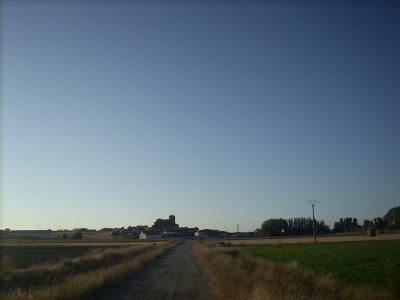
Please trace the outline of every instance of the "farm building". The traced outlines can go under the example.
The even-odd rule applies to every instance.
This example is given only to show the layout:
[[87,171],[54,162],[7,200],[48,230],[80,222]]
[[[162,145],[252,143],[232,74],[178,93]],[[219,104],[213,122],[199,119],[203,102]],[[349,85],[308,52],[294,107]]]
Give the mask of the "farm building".
[[195,232],[199,230],[199,228],[197,227],[192,228],[186,227],[180,227],[177,232],[178,232],[180,236],[185,237],[194,237]]
[[208,229],[203,229],[195,232],[195,237],[199,238],[214,237],[228,237],[230,234],[228,232],[216,230]]
[[255,232],[237,232],[233,234],[233,237],[242,238],[249,238],[256,237],[258,234]]
[[148,232],[142,231],[139,235],[139,239],[161,239],[163,236],[162,232],[154,231],[146,231]]

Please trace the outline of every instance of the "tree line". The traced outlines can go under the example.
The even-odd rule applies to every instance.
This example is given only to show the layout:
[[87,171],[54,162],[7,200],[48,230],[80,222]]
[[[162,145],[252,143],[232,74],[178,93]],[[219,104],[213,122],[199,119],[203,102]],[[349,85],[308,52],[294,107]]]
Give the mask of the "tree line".
[[[371,220],[364,220],[362,225],[358,223],[357,218],[351,217],[344,217],[335,222],[332,229],[322,220],[316,220],[315,225],[316,233],[318,234],[331,232],[336,233],[348,232],[365,230],[370,227],[378,230],[389,229],[400,229],[400,206],[391,209],[386,213],[384,217],[377,217]],[[293,218],[285,219],[281,218],[275,219],[269,219],[263,222],[261,226],[261,234],[265,236],[303,235],[311,235],[313,232],[313,220],[310,218],[299,217],[297,218]]]
[[[271,219],[267,220],[262,224],[261,229],[261,233],[266,236],[291,235],[303,235],[312,234],[313,230],[313,220],[310,218],[298,217],[300,218],[295,218],[285,219],[281,218],[277,219]],[[325,224],[324,220],[316,220],[315,223],[316,233],[326,233],[330,231],[329,226]]]

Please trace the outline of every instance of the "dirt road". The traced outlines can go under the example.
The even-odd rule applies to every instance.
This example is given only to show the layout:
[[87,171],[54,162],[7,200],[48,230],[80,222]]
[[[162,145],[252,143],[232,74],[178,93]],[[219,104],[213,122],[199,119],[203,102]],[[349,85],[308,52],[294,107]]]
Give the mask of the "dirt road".
[[164,255],[129,278],[106,291],[100,295],[96,295],[96,299],[106,300],[110,299],[137,300],[165,300],[169,299],[212,300],[215,298],[211,291],[204,273],[192,251],[191,246],[186,242],[183,243],[167,251]]

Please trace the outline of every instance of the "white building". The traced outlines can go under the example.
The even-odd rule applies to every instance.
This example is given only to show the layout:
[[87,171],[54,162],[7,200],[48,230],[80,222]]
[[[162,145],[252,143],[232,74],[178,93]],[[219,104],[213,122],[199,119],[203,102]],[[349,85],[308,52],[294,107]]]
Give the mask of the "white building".
[[200,231],[199,231],[197,231],[194,233],[195,237],[200,238],[205,238],[209,236],[204,232]]
[[139,239],[161,239],[163,236],[163,234],[159,232],[149,231],[146,232],[142,231],[141,232],[139,235]]

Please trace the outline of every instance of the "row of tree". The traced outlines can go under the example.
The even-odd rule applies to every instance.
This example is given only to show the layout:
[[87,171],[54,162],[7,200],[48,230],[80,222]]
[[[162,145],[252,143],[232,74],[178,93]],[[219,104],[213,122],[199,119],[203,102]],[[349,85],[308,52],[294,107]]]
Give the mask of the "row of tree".
[[[284,218],[276,219],[271,219],[267,220],[262,224],[261,229],[261,233],[266,236],[291,235],[305,235],[313,233],[313,220],[310,218],[305,218],[302,217],[298,218],[282,219]],[[330,231],[329,225],[328,227],[323,220],[316,220],[315,223],[316,233],[326,233]]]
[[[387,229],[400,229],[400,206],[390,209],[383,218],[377,217],[372,220],[364,220],[362,225],[359,224],[357,218],[349,217],[341,218],[336,222],[335,222],[332,231],[330,228],[323,220],[316,220],[315,223],[316,233],[318,234],[332,232],[336,233],[356,231],[364,230],[370,227],[380,230]],[[263,222],[261,228],[261,234],[266,236],[295,235],[307,235],[313,233],[313,220],[310,218],[294,218],[286,219],[280,218],[278,219],[269,219]]]
[[345,218],[340,218],[339,221],[335,222],[332,231],[336,233],[345,232],[358,231],[362,229],[362,226],[359,225],[358,222],[357,218],[347,217]]
[[374,218],[373,220],[369,220],[365,219],[363,222],[363,225],[358,224],[358,222],[356,218],[346,217],[348,218],[340,218],[339,221],[338,221],[334,223],[333,232],[349,232],[353,231],[364,230],[370,227],[375,229],[382,230],[386,228],[389,229],[396,229],[396,226],[389,226],[389,224],[393,225],[389,221],[383,218],[379,217]]

